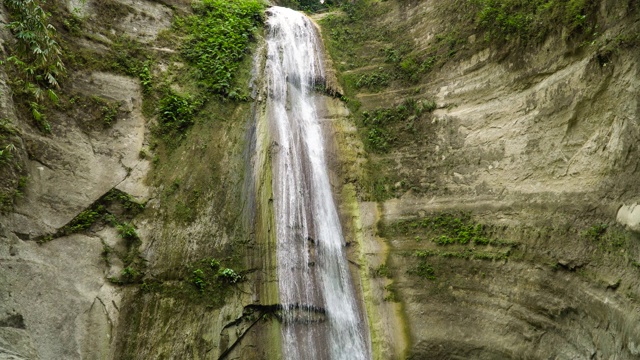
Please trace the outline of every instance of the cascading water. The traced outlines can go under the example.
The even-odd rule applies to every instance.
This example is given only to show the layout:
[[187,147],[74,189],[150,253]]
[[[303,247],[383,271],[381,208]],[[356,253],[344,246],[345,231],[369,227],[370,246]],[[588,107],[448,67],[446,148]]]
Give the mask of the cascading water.
[[364,360],[370,358],[367,327],[357,304],[344,249],[345,243],[331,189],[325,156],[324,140],[314,101],[317,97],[315,90],[316,83],[324,80],[324,71],[321,56],[321,43],[313,23],[304,15],[288,8],[273,7],[268,10],[267,62],[265,67],[268,90],[266,109],[273,140],[271,148],[273,167],[273,184],[277,237],[277,270],[282,316],[283,355],[285,359],[301,359]]

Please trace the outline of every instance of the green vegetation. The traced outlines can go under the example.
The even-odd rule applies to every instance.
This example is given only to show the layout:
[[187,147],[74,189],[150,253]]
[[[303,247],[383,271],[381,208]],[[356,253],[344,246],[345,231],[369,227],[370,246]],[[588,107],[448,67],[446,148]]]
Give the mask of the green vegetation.
[[145,72],[144,68],[149,66],[149,56],[148,52],[140,42],[125,36],[118,36],[111,47],[112,50],[110,62],[107,62],[107,65],[111,71],[133,77],[142,77],[139,75]]
[[11,143],[9,143],[2,148],[1,146],[0,149],[0,164],[3,164],[8,162],[12,159],[13,155],[13,153],[16,149],[14,145]]
[[217,276],[230,284],[234,284],[240,281],[241,280],[241,276],[234,271],[233,269],[227,268],[222,268],[224,269],[220,269]]
[[427,263],[424,261],[420,261],[415,267],[407,271],[410,274],[414,275],[430,280],[434,280],[436,279],[435,275],[435,271],[432,266]]
[[[588,44],[598,48],[597,60],[603,68],[615,58],[616,49],[640,43],[637,29],[630,29],[605,41],[595,41],[604,30],[598,28],[598,9],[602,8],[604,2],[595,0],[457,0],[433,3],[427,10],[441,21],[429,23],[435,33],[432,37],[415,34],[424,22],[418,14],[428,8],[415,1],[389,1],[359,0],[338,4],[342,11],[335,11],[320,20],[327,48],[337,67],[339,80],[344,90],[343,99],[361,99],[363,104],[357,101],[347,102],[360,131],[360,136],[369,155],[369,179],[363,179],[362,197],[379,201],[402,194],[410,189],[416,192],[424,191],[427,186],[440,186],[430,181],[404,177],[392,168],[388,168],[385,154],[399,147],[419,141],[419,134],[425,139],[436,131],[406,124],[409,131],[399,132],[403,127],[388,126],[392,122],[378,109],[373,109],[380,97],[362,95],[372,92],[388,91],[402,98],[411,97],[410,87],[418,94],[423,90],[417,85],[427,82],[434,71],[455,60],[467,59],[481,49],[493,46],[498,57],[510,57],[513,63],[519,65],[527,61],[523,51],[531,51],[552,36],[566,40],[570,49],[576,50]],[[629,14],[638,10],[637,1],[627,4]],[[393,21],[385,21],[387,14],[393,14]],[[621,12],[625,5],[617,4]],[[417,134],[413,138],[406,134]],[[396,168],[401,164],[393,163]]]
[[570,0],[566,1],[538,0],[473,0],[469,1],[471,13],[475,15],[475,22],[485,33],[485,40],[507,41],[518,40],[524,43],[534,42],[538,43],[544,40],[546,36],[562,27],[568,29],[569,33],[588,33],[595,30],[598,2],[594,0]]
[[[242,101],[248,100],[247,81],[241,68],[248,57],[249,48],[262,22],[263,3],[257,0],[205,0],[193,3],[194,15],[175,18],[173,29],[183,44],[180,50],[180,60],[186,61],[187,65],[183,68],[173,68],[165,74],[165,78],[153,79],[152,61],[142,59],[138,61],[136,66],[128,65],[123,61],[122,67],[131,69],[132,74],[140,78],[145,95],[145,107],[147,113],[158,113],[159,122],[154,134],[164,142],[168,150],[176,148],[209,102]],[[180,84],[180,92],[175,89],[174,84]]]
[[119,236],[127,241],[128,244],[132,244],[138,242],[140,240],[137,234],[135,226],[130,223],[117,223],[116,227]]
[[203,87],[214,92],[232,97],[242,97],[240,89],[232,88],[234,81],[234,77],[258,26],[262,23],[262,12],[265,5],[259,0],[204,0],[200,2],[194,2],[193,8],[195,15],[183,19],[188,33],[188,38],[182,48],[182,54],[194,67],[194,76]]
[[385,262],[384,264],[382,264],[378,267],[374,269],[372,269],[372,276],[375,277],[381,277],[390,278],[391,276],[390,270]]
[[232,269],[221,266],[221,262],[213,258],[209,258],[198,261],[194,266],[196,267],[191,272],[191,282],[200,294],[215,292],[222,290],[228,286],[235,284],[242,280],[242,276]]
[[398,295],[398,291],[393,283],[385,286],[384,288],[386,292],[384,297],[383,299],[384,301],[393,302],[400,302],[400,299]]
[[102,257],[108,265],[112,256],[117,256],[123,261],[125,268],[119,278],[110,278],[109,280],[117,284],[128,284],[138,282],[144,275],[145,263],[139,255],[138,248],[141,242],[134,226],[130,221],[144,209],[144,204],[138,203],[129,195],[116,189],[112,189],[54,234],[46,236],[38,240],[39,244],[50,241],[56,238],[90,230],[96,224],[107,225],[115,227],[119,236],[125,240],[127,249],[125,253],[120,253],[103,243]]
[[581,234],[581,236],[590,240],[596,242],[601,240],[603,235],[606,233],[609,226],[606,224],[596,224],[583,231]]
[[580,237],[596,245],[601,252],[610,253],[615,253],[628,247],[631,243],[631,236],[630,232],[619,226],[610,226],[606,224],[595,224],[580,233]]
[[124,284],[128,284],[138,282],[141,278],[143,274],[138,270],[135,268],[131,266],[127,266],[121,271],[121,275],[120,282]]
[[0,213],[8,212],[13,208],[15,200],[21,197],[26,187],[27,183],[26,171],[20,155],[20,149],[16,145],[20,146],[19,135],[18,131],[11,123],[8,119],[0,119],[0,172],[3,176],[0,176]]
[[151,67],[150,61],[146,61],[139,70],[138,75],[140,79],[143,90],[144,93],[147,94],[152,91],[153,87],[153,81],[150,69]]
[[432,257],[449,258],[453,258],[469,260],[471,259],[492,261],[505,260],[509,258],[510,253],[508,247],[507,251],[502,252],[498,251],[480,251],[475,248],[465,248],[460,250],[447,251],[436,249],[438,250],[418,250],[413,253],[414,256],[420,259]]
[[381,231],[381,235],[390,237],[399,236],[408,236],[414,238],[416,237],[428,239],[438,246],[457,245],[474,245],[483,246],[487,245],[498,246],[515,246],[515,244],[501,240],[492,237],[486,227],[481,224],[474,222],[469,214],[465,213],[442,213],[418,219],[405,220],[382,226]]
[[195,101],[188,97],[181,96],[169,90],[169,93],[160,100],[159,107],[159,114],[160,126],[159,131],[163,134],[173,136],[183,132],[193,124],[194,114],[200,106],[201,102]]
[[99,221],[115,226],[118,230],[121,237],[128,240],[137,240],[137,235],[133,226],[122,219],[130,219],[140,213],[144,208],[144,204],[138,203],[129,195],[116,189],[113,189],[99,199],[87,209],[83,211],[79,214],[53,236],[54,238],[84,231],[90,228],[94,224]]
[[100,218],[106,213],[106,208],[102,205],[97,205],[95,206],[83,211],[79,214],[68,224],[64,227],[62,232],[66,235],[67,234],[77,233],[87,229],[90,227]]
[[391,76],[388,72],[382,71],[377,71],[377,72],[361,74],[355,83],[355,86],[360,89],[361,88],[366,88],[373,91],[378,91],[385,87],[389,85]]
[[204,271],[201,269],[196,269],[192,272],[193,276],[192,281],[193,283],[200,292],[203,293],[205,288],[209,284],[207,280],[206,282]]
[[422,101],[413,99],[407,99],[401,104],[395,107],[378,109],[371,111],[363,111],[360,123],[360,127],[364,133],[363,140],[367,150],[374,153],[383,153],[388,151],[396,143],[399,133],[404,132],[412,132],[413,128],[413,123],[418,120],[423,114],[432,112],[435,108],[435,102],[426,100]]
[[90,113],[92,109],[87,107],[93,107],[99,109],[99,116],[101,119],[104,127],[108,127],[112,126],[117,119],[122,103],[109,101],[98,96],[93,95],[88,98],[88,105],[77,99],[74,100],[75,105],[78,106],[84,107],[85,110]]
[[16,39],[15,47],[12,51],[12,55],[7,58],[6,62],[12,65],[17,72],[19,89],[32,96],[38,101],[43,100],[46,92],[49,99],[56,103],[58,98],[53,89],[59,87],[59,77],[65,74],[65,67],[61,58],[61,49],[56,39],[56,29],[48,22],[49,16],[36,0],[2,0],[9,12],[11,21],[7,26],[12,32]]
[[381,236],[392,238],[408,238],[421,243],[425,239],[430,241],[436,247],[430,249],[428,244],[426,249],[417,250],[408,255],[416,259],[415,264],[408,270],[409,274],[434,281],[436,271],[428,259],[433,257],[451,259],[498,261],[508,259],[512,249],[518,246],[514,243],[495,238],[487,227],[474,221],[468,213],[437,213],[423,218],[404,220],[389,224],[382,224],[380,230]]
[[298,10],[301,10],[310,13],[314,13],[328,10],[337,5],[343,2],[339,0],[326,0],[322,3],[318,0],[284,0],[279,3],[283,6]]

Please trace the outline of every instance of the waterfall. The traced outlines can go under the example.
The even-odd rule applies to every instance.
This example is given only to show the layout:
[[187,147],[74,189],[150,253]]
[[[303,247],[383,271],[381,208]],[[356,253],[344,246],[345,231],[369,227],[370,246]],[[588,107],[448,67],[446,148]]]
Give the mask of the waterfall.
[[273,184],[277,245],[276,254],[279,295],[282,306],[282,332],[283,354],[285,359],[301,359],[362,360],[370,358],[367,327],[357,303],[345,253],[345,243],[330,184],[325,155],[325,144],[314,100],[319,98],[314,87],[325,78],[321,55],[322,45],[314,25],[306,16],[290,9],[272,6],[268,11],[267,60],[265,69],[268,89],[266,111],[272,138],[271,151],[273,170]]

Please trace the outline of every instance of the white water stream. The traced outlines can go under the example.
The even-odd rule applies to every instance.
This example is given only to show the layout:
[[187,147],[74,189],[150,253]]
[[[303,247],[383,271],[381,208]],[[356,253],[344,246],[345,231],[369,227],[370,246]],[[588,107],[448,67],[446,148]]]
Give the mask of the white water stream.
[[357,303],[345,253],[345,243],[330,184],[325,155],[325,143],[314,100],[319,97],[314,89],[316,85],[324,85],[324,71],[321,56],[321,43],[314,24],[301,13],[283,7],[273,7],[268,10],[267,62],[265,70],[268,83],[267,116],[272,134],[273,187],[277,237],[277,267],[280,301],[283,306],[282,324],[283,354],[285,359],[299,359],[364,360],[370,358],[366,323]]

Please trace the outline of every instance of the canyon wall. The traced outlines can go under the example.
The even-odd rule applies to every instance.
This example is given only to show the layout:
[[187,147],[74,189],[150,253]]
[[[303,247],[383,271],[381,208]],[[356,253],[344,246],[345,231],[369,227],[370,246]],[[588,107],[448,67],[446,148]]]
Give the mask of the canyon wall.
[[[341,214],[352,272],[366,309],[375,359],[576,359],[632,359],[640,357],[640,262],[638,156],[640,102],[638,64],[639,11],[637,1],[591,1],[583,24],[561,24],[525,37],[517,30],[503,33],[482,23],[474,11],[487,2],[390,0],[348,2],[313,16],[324,36],[327,63],[336,68],[316,97],[326,131],[334,136],[328,155],[332,168],[332,183]],[[258,75],[264,63],[263,31],[258,29],[237,73],[239,83],[252,86],[235,98],[213,95],[204,102],[191,126],[171,135],[160,131],[161,88],[179,100],[197,92],[188,64],[180,55],[185,35],[172,26],[175,17],[188,16],[192,11],[189,1],[50,1],[47,6],[66,53],[68,73],[58,93],[62,101],[43,110],[51,132],[42,131],[8,67],[0,73],[0,151],[11,143],[11,161],[0,162],[0,290],[0,359],[279,358],[279,309],[275,271],[269,138],[264,124],[264,83]],[[15,39],[3,27],[2,44],[5,58]],[[2,23],[10,21],[2,8]]]

